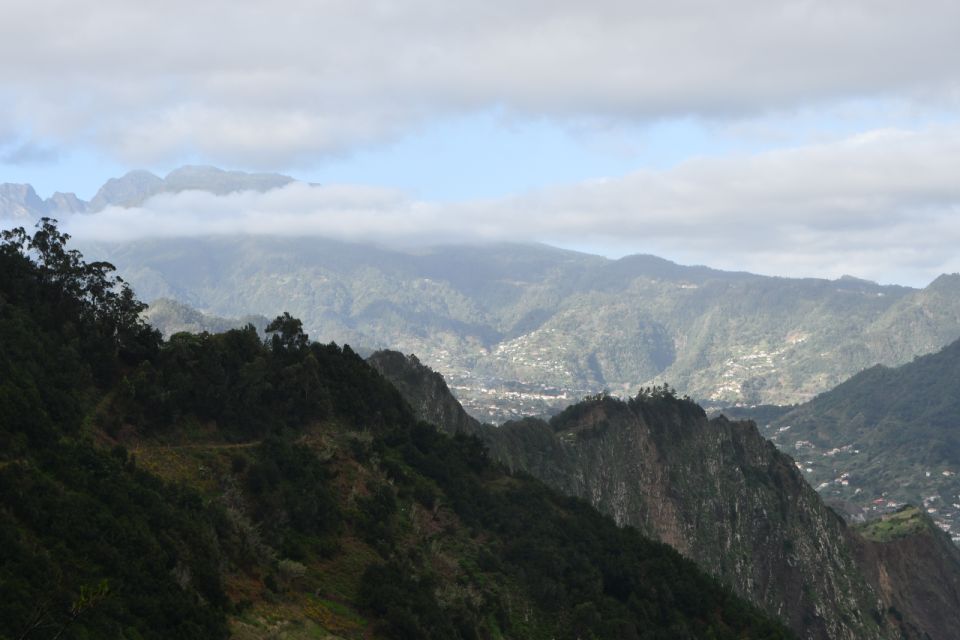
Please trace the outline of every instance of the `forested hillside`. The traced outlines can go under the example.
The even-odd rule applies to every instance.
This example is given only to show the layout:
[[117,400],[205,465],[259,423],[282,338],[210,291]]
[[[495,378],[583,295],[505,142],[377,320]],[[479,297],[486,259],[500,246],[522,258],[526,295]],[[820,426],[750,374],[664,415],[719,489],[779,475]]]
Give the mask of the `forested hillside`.
[[44,223],[35,234],[5,232],[0,250],[0,613],[0,638],[263,638],[368,637],[413,638],[788,638],[790,633],[733,594],[667,546],[616,525],[579,499],[562,497],[526,476],[512,476],[490,461],[479,439],[446,436],[416,418],[396,389],[347,347],[309,342],[298,320],[284,314],[270,324],[265,344],[252,326],[216,335],[177,334],[166,342],[139,319],[142,306],[105,263],[85,263],[52,224]]
[[960,541],[960,452],[960,340],[938,351],[896,368],[875,366],[808,402],[763,422],[765,432],[803,464],[808,480],[829,498],[842,502],[852,514],[862,516],[886,512],[910,503],[923,507],[947,531]]

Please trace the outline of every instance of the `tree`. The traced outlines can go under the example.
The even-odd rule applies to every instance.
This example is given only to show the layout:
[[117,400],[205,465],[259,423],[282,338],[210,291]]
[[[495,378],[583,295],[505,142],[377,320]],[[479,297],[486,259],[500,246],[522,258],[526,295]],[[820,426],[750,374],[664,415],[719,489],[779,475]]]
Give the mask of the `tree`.
[[309,345],[309,337],[303,332],[302,321],[293,317],[287,311],[277,317],[266,327],[266,332],[270,336],[270,344],[274,354],[287,353],[298,353],[304,351]]

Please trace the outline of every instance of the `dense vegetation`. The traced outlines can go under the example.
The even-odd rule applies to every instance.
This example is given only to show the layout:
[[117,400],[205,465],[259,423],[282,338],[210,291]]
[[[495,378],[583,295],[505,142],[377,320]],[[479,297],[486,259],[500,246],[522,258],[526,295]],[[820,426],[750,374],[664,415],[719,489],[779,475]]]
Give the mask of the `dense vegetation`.
[[476,438],[446,436],[416,419],[394,388],[347,347],[310,343],[297,319],[285,314],[270,324],[266,343],[251,326],[217,335],[178,334],[165,342],[138,318],[143,306],[106,263],[85,263],[51,221],[43,221],[36,233],[6,232],[0,250],[0,602],[0,638],[167,638],[270,637],[284,623],[287,635],[325,629],[344,637],[362,637],[369,631],[391,638],[786,638],[789,633],[748,606],[669,548],[619,527],[581,501],[560,497],[532,479],[504,474]]
[[[48,220],[30,237],[21,229],[3,233],[0,257],[0,503],[0,636],[13,638],[102,637],[164,638],[173,635],[198,638],[225,636],[225,604],[216,555],[210,550],[212,519],[197,496],[188,489],[171,486],[135,468],[122,448],[111,451],[93,447],[83,436],[83,423],[103,392],[118,382],[125,367],[159,355],[160,336],[137,319],[143,307],[105,263],[85,263],[77,252],[65,250],[66,237]],[[177,574],[190,574],[191,590],[178,583]]]

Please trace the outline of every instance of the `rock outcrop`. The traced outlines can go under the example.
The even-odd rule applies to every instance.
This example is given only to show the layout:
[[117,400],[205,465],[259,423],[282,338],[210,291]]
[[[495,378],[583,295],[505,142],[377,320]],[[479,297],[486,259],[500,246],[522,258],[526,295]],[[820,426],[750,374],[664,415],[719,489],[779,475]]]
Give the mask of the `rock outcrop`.
[[754,602],[785,620],[801,637],[812,639],[917,638],[948,638],[957,626],[960,597],[956,588],[923,588],[929,579],[923,567],[937,565],[947,574],[936,579],[952,585],[960,578],[960,567],[942,546],[897,542],[895,546],[868,540],[828,507],[805,481],[793,460],[760,435],[754,423],[707,418],[700,406],[660,389],[627,402],[603,396],[588,399],[548,421],[529,419],[494,427],[463,419],[451,407],[456,401],[434,373],[411,357],[380,352],[369,361],[394,383],[422,418],[433,421],[446,431],[478,434],[488,445],[493,456],[512,470],[529,473],[567,494],[583,497],[623,525],[633,526],[670,544]]

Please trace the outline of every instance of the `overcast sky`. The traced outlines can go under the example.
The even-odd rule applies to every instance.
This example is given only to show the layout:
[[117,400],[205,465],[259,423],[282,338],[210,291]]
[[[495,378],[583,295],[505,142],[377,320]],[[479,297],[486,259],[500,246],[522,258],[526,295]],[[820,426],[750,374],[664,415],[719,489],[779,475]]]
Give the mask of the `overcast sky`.
[[108,211],[74,226],[77,233],[291,232],[298,228],[335,236],[411,242],[477,238],[543,241],[613,255],[647,251],[676,260],[783,275],[854,276],[922,286],[940,273],[960,269],[960,4],[954,0],[708,1],[379,1],[83,1],[16,0],[5,5],[0,26],[0,182],[31,182],[44,197],[58,189],[89,198],[106,179],[139,167],[162,174],[186,162],[285,173],[323,186],[294,185],[277,192],[216,198],[198,193],[159,197],[138,211]]

